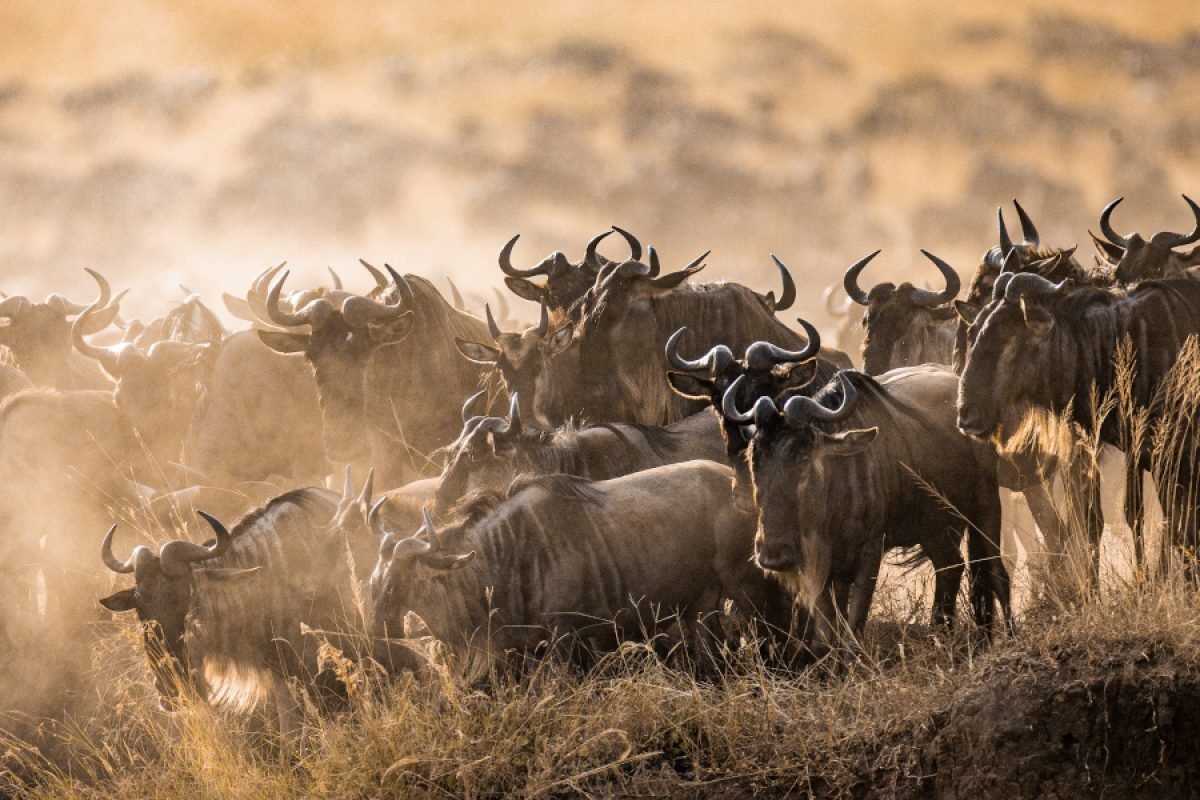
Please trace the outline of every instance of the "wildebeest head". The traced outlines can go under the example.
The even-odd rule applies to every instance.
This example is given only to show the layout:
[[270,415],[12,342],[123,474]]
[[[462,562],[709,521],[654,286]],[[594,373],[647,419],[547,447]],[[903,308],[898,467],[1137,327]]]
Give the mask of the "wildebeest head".
[[844,501],[849,480],[844,459],[860,454],[875,440],[879,429],[848,427],[856,408],[858,393],[849,375],[862,375],[845,371],[813,397],[794,396],[787,399],[781,410],[768,395],[757,399],[749,412],[740,410],[732,400],[738,388],[735,382],[723,404],[724,416],[755,428],[748,455],[759,520],[754,557],[761,568],[778,572],[803,572],[809,580],[819,583],[832,567],[829,533],[841,529],[847,519],[861,513]]
[[376,287],[368,297],[336,289],[321,292],[310,299],[293,296],[292,309],[285,307],[280,299],[287,271],[273,284],[263,304],[266,322],[273,326],[274,330],[259,330],[259,336],[268,347],[280,353],[303,352],[313,369],[324,421],[324,441],[327,455],[335,461],[351,462],[367,453],[367,440],[363,422],[366,404],[365,377],[369,356],[380,347],[401,341],[409,334],[413,321],[413,286],[388,265],[389,281],[376,269],[363,262],[376,281]]
[[1188,234],[1161,232],[1154,235],[1148,241],[1136,232],[1126,235],[1117,233],[1111,223],[1111,214],[1124,198],[1118,198],[1105,207],[1100,216],[1100,228],[1106,239],[1101,239],[1092,234],[1093,242],[1106,260],[1115,266],[1115,279],[1122,284],[1128,284],[1138,281],[1169,276],[1180,273],[1187,268],[1200,264],[1200,246],[1185,254],[1179,253],[1173,249],[1200,241],[1200,207],[1186,195],[1182,195],[1195,217],[1194,229]]
[[482,416],[471,416],[469,410],[475,398],[468,400],[463,409],[464,427],[458,439],[446,447],[445,463],[435,497],[435,506],[439,514],[444,514],[463,497],[481,490],[499,491],[507,487],[517,472],[518,455],[526,432],[521,419],[519,395],[515,392],[511,397],[508,417]]
[[136,611],[142,625],[144,643],[163,708],[173,708],[182,690],[195,690],[203,699],[207,690],[200,669],[200,654],[189,652],[187,621],[196,590],[195,579],[199,573],[209,580],[234,580],[257,573],[259,568],[243,569],[205,566],[208,562],[225,554],[233,543],[230,534],[217,519],[203,512],[198,512],[209,524],[216,535],[215,540],[202,546],[176,539],[163,544],[156,555],[147,547],[138,545],[127,560],[121,561],[112,554],[112,539],[117,526],[112,526],[104,537],[101,547],[101,557],[108,569],[121,574],[134,574],[135,585],[100,600],[104,607],[115,612]]
[[[448,573],[466,566],[477,554],[464,546],[464,539],[470,525],[477,522],[483,512],[482,508],[475,509],[440,534],[427,510],[423,511],[424,524],[416,533],[403,537],[385,528],[382,512],[387,497],[380,499],[372,508],[368,517],[369,523],[379,542],[379,556],[367,590],[371,601],[369,630],[397,637],[403,633],[403,619],[410,611],[416,613],[434,633],[450,630],[451,604],[446,602]],[[494,507],[496,498],[488,498],[488,509]]]
[[[1059,413],[1077,387],[1069,363],[1060,364],[1053,377],[1043,374],[1041,365],[1047,363],[1047,354],[1055,345],[1055,333],[1060,305],[1072,297],[1072,281],[1066,280],[1056,285],[1040,275],[1025,273],[1015,274],[1003,273],[995,284],[993,299],[974,320],[967,332],[967,347],[958,400],[958,426],[963,433],[980,438],[991,438],[1002,444],[1012,436],[1031,407],[1044,407]],[[1085,300],[1094,293],[1082,292],[1077,295]],[[1061,313],[1070,315],[1070,309],[1062,309]]]
[[82,354],[97,361],[116,382],[114,401],[127,415],[151,448],[167,448],[158,455],[168,459],[176,459],[189,424],[208,382],[218,345],[169,340],[157,341],[144,350],[130,341],[102,348],[86,341],[84,334],[97,307],[93,304],[78,314],[71,328],[71,336],[76,349]]
[[[610,230],[596,236],[588,243],[584,259],[579,264],[571,264],[563,253],[556,251],[530,269],[518,269],[513,266],[511,260],[512,251],[519,237],[515,236],[504,246],[499,257],[499,266],[506,276],[505,283],[513,293],[525,299],[545,305],[558,317],[590,288],[600,270],[614,263],[597,252],[600,243],[613,232],[619,233],[630,247],[632,260],[641,259],[642,245],[631,233],[615,226]],[[540,287],[529,278],[545,276],[544,282]]]
[[[807,346],[794,352],[765,341],[755,342],[748,347],[741,359],[736,359],[727,346],[717,345],[700,358],[690,361],[679,354],[677,345],[687,328],[679,328],[666,343],[666,356],[671,369],[667,376],[672,389],[683,397],[706,401],[719,413],[725,396],[736,381],[738,388],[731,400],[740,406],[750,406],[759,396],[778,397],[780,393],[790,389],[801,390],[812,383],[818,372],[817,358],[821,347],[821,334],[803,318],[797,318],[808,339]],[[722,417],[722,429],[731,463],[742,464],[740,456],[749,443],[752,430],[744,424]]]
[[[471,342],[456,337],[456,347],[463,356],[474,363],[491,367],[499,373],[510,396],[521,395],[527,398],[549,398],[555,390],[547,384],[551,379],[550,362],[570,345],[574,329],[574,325],[568,324],[556,329],[551,329],[547,304],[542,302],[539,324],[519,333],[502,331],[493,317],[489,306],[485,306],[488,327],[493,343]],[[534,416],[545,424],[549,424],[539,413],[539,409],[534,408]]]
[[[0,301],[0,343],[11,351],[16,363],[35,385],[70,388],[69,367],[72,321],[89,306],[75,303],[56,293],[48,296],[43,303],[35,303],[22,296],[9,296]],[[95,309],[81,329],[85,335],[97,333],[109,326],[118,316],[121,294],[114,299],[109,284],[98,272],[87,269],[100,286],[100,295],[92,305]]]
[[856,303],[866,308],[862,322],[865,333],[862,348],[864,370],[869,374],[880,374],[896,366],[948,360],[950,352],[952,325],[956,316],[950,303],[957,295],[962,284],[956,271],[945,262],[925,250],[920,250],[935,266],[942,275],[945,285],[941,292],[935,292],[916,287],[906,281],[898,286],[888,282],[877,284],[868,291],[859,288],[858,279],[862,271],[881,252],[877,250],[849,267],[844,276],[844,285],[847,295]]

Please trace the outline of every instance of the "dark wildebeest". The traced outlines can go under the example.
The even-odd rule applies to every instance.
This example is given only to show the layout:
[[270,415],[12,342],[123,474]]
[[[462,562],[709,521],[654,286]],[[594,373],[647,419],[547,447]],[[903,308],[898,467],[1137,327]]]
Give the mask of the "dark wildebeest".
[[789,397],[781,410],[769,396],[758,399],[751,410],[743,413],[733,405],[736,385],[721,409],[732,421],[756,426],[748,454],[759,519],[754,558],[761,567],[782,576],[799,589],[810,606],[817,653],[853,639],[863,631],[882,558],[890,547],[918,547],[935,568],[934,624],[952,622],[964,564],[960,551],[965,528],[967,533],[972,604],[976,622],[990,630],[996,601],[1009,614],[1009,579],[999,558],[1000,504],[993,448],[962,436],[953,423],[957,378],[948,368],[928,365],[895,370],[876,380],[858,371],[844,371],[815,397]]
[[381,540],[379,560],[371,581],[372,634],[401,636],[405,614],[415,612],[433,634],[459,656],[481,655],[484,671],[508,651],[526,652],[583,639],[604,650],[620,642],[655,637],[677,621],[693,654],[703,665],[711,656],[711,638],[726,597],[751,617],[790,615],[790,605],[782,597],[750,560],[753,548],[753,518],[729,503],[730,468],[712,462],[696,461],[664,466],[599,483],[563,474],[517,481],[507,495],[480,495],[463,510],[464,517],[439,533],[427,515],[423,529],[405,538],[372,523]]
[[[1132,468],[1145,472],[1153,466],[1152,436],[1139,437],[1125,427],[1127,413],[1146,413],[1148,430],[1173,412],[1161,391],[1188,338],[1200,332],[1200,278],[1189,276],[1143,282],[1127,292],[1072,287],[1068,282],[1055,284],[1038,275],[1019,274],[997,280],[994,300],[979,314],[971,328],[959,402],[959,426],[964,432],[1007,446],[1017,439],[1047,437],[1056,430],[1055,419],[1070,408],[1073,422],[1090,432],[1096,428],[1090,398],[1120,394],[1126,413],[1105,415],[1098,433],[1101,441],[1126,450]],[[1170,433],[1179,439],[1176,469],[1156,471],[1159,498],[1182,547],[1193,547],[1197,544],[1195,510],[1191,503],[1196,455],[1189,425],[1181,425]],[[1128,336],[1135,374],[1129,387],[1118,386],[1116,351]],[[1143,558],[1141,538],[1135,540],[1139,564]]]
[[259,331],[262,341],[278,352],[303,352],[313,370],[323,415],[325,452],[335,463],[371,462],[383,487],[397,486],[441,468],[429,456],[454,439],[461,428],[458,411],[446,398],[464,398],[479,389],[484,379],[479,367],[461,358],[454,350],[456,338],[479,339],[488,330],[484,322],[452,308],[427,279],[399,275],[389,265],[390,283],[378,288],[378,298],[347,294],[318,298],[294,312],[281,307],[279,299],[286,273],[272,286],[265,305],[271,322],[288,332]]
[[1137,233],[1122,235],[1116,232],[1111,223],[1111,214],[1123,198],[1118,198],[1104,208],[1100,217],[1100,228],[1106,239],[1101,239],[1092,234],[1093,242],[1107,261],[1115,267],[1114,273],[1117,284],[1128,285],[1147,279],[1178,276],[1189,268],[1200,265],[1200,247],[1193,248],[1189,253],[1177,253],[1174,249],[1200,241],[1200,207],[1186,195],[1182,195],[1195,216],[1195,225],[1191,233],[1185,234],[1166,232],[1157,233],[1148,241]]
[[898,286],[890,282],[878,284],[866,292],[858,286],[858,280],[862,270],[881,252],[877,250],[846,269],[843,282],[846,293],[854,302],[866,309],[863,318],[864,337],[862,347],[863,368],[868,374],[877,375],[897,367],[926,363],[951,364],[958,318],[952,303],[962,284],[956,271],[945,262],[925,250],[920,250],[935,266],[943,276],[945,287],[940,293],[916,287],[906,281]]
[[[297,678],[306,689],[313,690],[323,676],[317,653],[324,639],[352,656],[363,630],[348,553],[350,545],[338,522],[340,506],[356,501],[319,488],[288,491],[239,521],[231,533],[215,518],[201,512],[217,538],[203,546],[176,539],[162,545],[157,555],[140,545],[125,562],[115,558],[112,551],[113,525],[102,542],[101,557],[113,572],[134,574],[136,584],[99,601],[115,612],[135,610],[143,626],[144,644],[163,707],[174,708],[185,691],[211,704],[247,711],[259,702],[269,687],[274,697],[284,734],[296,732],[299,708],[288,681]],[[320,633],[318,637],[304,632],[306,627]]]
[[755,342],[748,347],[740,360],[724,345],[717,345],[697,360],[687,360],[678,353],[677,344],[685,329],[681,328],[668,339],[665,351],[671,370],[667,376],[673,390],[685,397],[707,403],[715,411],[714,418],[719,420],[728,462],[732,464],[737,474],[735,485],[738,490],[735,500],[746,510],[754,507],[749,492],[750,481],[744,455],[753,431],[749,427],[726,418],[720,411],[726,392],[737,382],[737,396],[731,398],[738,407],[749,407],[762,395],[778,399],[784,393],[809,395],[823,387],[840,370],[838,365],[819,357],[822,342],[819,332],[805,320],[797,318],[808,337],[807,345],[799,351],[789,351],[768,342]]
[[447,448],[445,464],[436,494],[436,510],[444,515],[463,497],[481,491],[502,491],[519,475],[567,474],[601,481],[662,465],[700,459],[720,462],[725,460],[718,422],[711,414],[701,413],[662,428],[626,423],[606,423],[583,427],[569,425],[556,430],[531,429],[521,422],[518,394],[512,396],[508,418],[477,417],[466,420],[460,437]]
[[[630,260],[640,260],[643,248],[637,238],[627,231],[614,226],[610,230],[596,236],[588,243],[584,258],[579,264],[571,264],[563,253],[556,251],[528,270],[516,268],[511,263],[512,251],[520,235],[515,236],[500,250],[499,263],[502,272],[506,275],[505,282],[509,289],[519,297],[544,305],[554,316],[556,322],[561,321],[570,306],[583,296],[592,285],[601,269],[614,263],[597,252],[598,245],[613,232],[619,233],[626,241],[631,251]],[[545,275],[545,283],[540,287],[528,279]]]
[[[22,296],[9,296],[0,302],[0,319],[6,323],[0,327],[0,344],[9,349],[15,363],[36,386],[63,389],[110,389],[112,384],[94,364],[73,351],[71,333],[72,319],[83,312],[88,306],[72,302],[58,294],[50,294],[43,303],[34,303]],[[88,335],[97,333],[110,325],[119,313],[120,296],[113,298],[108,283],[97,273],[88,269],[100,286],[100,295],[94,305],[97,309],[82,331]]]
[[[663,375],[667,365],[661,346],[679,327],[686,327],[691,349],[708,349],[723,343],[733,352],[741,352],[756,341],[768,341],[790,351],[804,348],[808,341],[776,319],[774,311],[789,307],[795,299],[794,287],[784,265],[777,260],[786,289],[777,302],[772,292],[764,296],[736,283],[684,284],[688,277],[699,269],[699,259],[684,269],[661,277],[657,255],[651,247],[649,265],[629,262],[606,269],[583,301],[584,309],[580,324],[566,323],[574,334],[550,360],[550,379],[540,382],[534,401],[535,418],[556,425],[569,418],[661,424],[677,421],[703,408],[703,403],[674,394]],[[850,361],[843,353],[822,349],[823,358],[848,367]],[[560,344],[561,330],[550,337]]]

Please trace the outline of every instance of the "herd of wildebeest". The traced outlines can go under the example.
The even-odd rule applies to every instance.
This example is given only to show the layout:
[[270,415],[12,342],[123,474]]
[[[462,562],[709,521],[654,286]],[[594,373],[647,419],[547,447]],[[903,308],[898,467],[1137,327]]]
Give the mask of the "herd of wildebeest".
[[[847,317],[836,343],[849,348],[861,319],[863,370],[801,318],[798,332],[776,317],[796,303],[796,284],[777,258],[783,291],[762,293],[734,282],[696,282],[706,255],[666,272],[655,249],[616,227],[592,239],[578,263],[557,251],[529,268],[513,266],[515,235],[499,253],[508,290],[541,306],[538,324],[525,328],[468,313],[452,283],[449,301],[425,278],[362,262],[372,288],[356,294],[331,270],[332,286],[288,290],[284,264],[258,274],[243,297],[223,296],[228,310],[250,327],[230,334],[195,294],[151,323],[123,319],[107,279],[89,269],[100,291],[88,306],[52,294],[42,304],[16,295],[0,301],[0,340],[10,351],[0,407],[1,638],[6,653],[21,653],[48,617],[95,620],[95,601],[118,572],[130,583],[99,602],[113,612],[135,611],[161,703],[172,707],[184,693],[214,704],[250,705],[271,694],[289,731],[305,698],[338,694],[326,643],[353,659],[372,658],[388,672],[426,672],[430,651],[479,673],[550,656],[584,668],[628,641],[642,643],[702,674],[728,666],[722,655],[752,645],[785,670],[853,653],[866,621],[884,555],[903,547],[905,563],[933,563],[933,626],[952,625],[964,571],[973,618],[984,633],[1012,625],[1009,576],[1001,552],[1001,488],[1023,493],[1050,550],[1064,552],[1074,529],[1050,488],[1056,476],[1082,513],[1086,544],[1096,554],[1103,528],[1095,463],[1042,451],[1028,427],[1068,415],[1065,438],[1101,441],[1126,451],[1127,519],[1142,542],[1142,476],[1162,447],[1153,425],[1171,413],[1164,386],[1200,320],[1200,246],[1200,207],[1185,197],[1197,220],[1190,234],[1119,235],[1104,208],[1092,264],[1043,241],[1019,203],[1020,240],[999,220],[999,242],[984,254],[963,300],[958,272],[926,251],[942,288],[863,282],[876,251],[845,271],[846,306],[827,295],[829,309]],[[1192,473],[1197,457],[1194,432],[1178,425],[1173,470],[1154,472],[1175,553],[1197,545]],[[1094,398],[1119,392],[1135,414],[1096,416]],[[598,250],[616,232],[629,256],[614,261]],[[60,647],[87,648],[87,624],[64,634]],[[186,537],[200,517],[215,535],[202,545]],[[1118,348],[1126,347],[1137,369],[1122,378]],[[433,651],[410,646],[417,636],[441,642]],[[1127,419],[1146,424],[1136,437]]]

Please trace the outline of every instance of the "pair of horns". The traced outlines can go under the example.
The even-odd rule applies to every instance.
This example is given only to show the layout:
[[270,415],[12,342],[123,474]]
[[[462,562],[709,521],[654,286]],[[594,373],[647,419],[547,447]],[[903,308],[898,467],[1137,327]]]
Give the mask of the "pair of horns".
[[[1193,231],[1187,234],[1168,232],[1160,232],[1151,237],[1150,244],[1165,249],[1171,249],[1200,241],[1200,206],[1186,195],[1181,195],[1192,211],[1196,222]],[[1111,223],[1111,216],[1116,207],[1125,199],[1121,197],[1113,201],[1103,209],[1100,218],[1100,229],[1109,242],[1126,250],[1139,238],[1138,234],[1122,235],[1116,232]]]
[[[811,398],[799,395],[791,397],[785,402],[782,414],[790,426],[800,427],[813,422],[835,422],[848,418],[853,411],[858,397],[857,391],[848,377],[848,371],[841,371],[837,377],[843,389],[843,400],[837,409],[827,408]],[[768,419],[781,413],[773,399],[767,396],[758,397],[749,412],[742,412],[737,408],[736,397],[745,376],[739,376],[730,386],[722,397],[721,414],[734,423],[760,425]]]
[[[932,262],[944,278],[945,286],[941,293],[913,287],[911,294],[913,302],[920,306],[931,307],[947,303],[957,296],[961,288],[961,281],[957,273],[949,264],[922,248],[921,253]],[[881,251],[877,250],[851,265],[844,274],[843,285],[847,294],[855,303],[865,306],[869,305],[869,292],[863,291],[858,284],[858,278],[865,268]]]
[[[192,565],[216,558],[226,553],[232,544],[232,537],[223,524],[213,516],[203,511],[196,512],[211,526],[217,538],[208,547],[177,539],[163,544],[159,552],[158,558],[162,571],[170,577],[178,578],[187,574]],[[116,558],[112,551],[112,540],[118,525],[113,525],[106,534],[101,544],[101,557],[105,565],[114,572],[124,574],[132,573],[141,564],[154,557],[147,547],[137,546],[130,557],[123,561]]]

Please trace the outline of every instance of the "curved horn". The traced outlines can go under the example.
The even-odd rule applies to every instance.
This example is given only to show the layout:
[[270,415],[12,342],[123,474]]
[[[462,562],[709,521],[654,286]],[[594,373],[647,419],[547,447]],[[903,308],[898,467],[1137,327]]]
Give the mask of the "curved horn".
[[539,339],[544,339],[549,330],[548,308],[544,296],[540,303],[540,312],[539,321],[535,331],[536,334]]
[[584,264],[596,270],[598,270],[605,263],[609,263],[607,259],[597,253],[597,249],[601,241],[613,233],[613,229],[602,233],[592,238],[588,243],[585,252]]
[[998,217],[999,239],[999,245],[1002,256],[1006,254],[1013,249],[1014,245],[1008,232],[1003,216],[1002,208],[998,207],[997,212]]
[[520,415],[519,392],[513,392],[510,401],[508,425],[502,433],[506,435],[519,436],[522,431],[523,427]]
[[71,326],[71,335],[74,346],[81,354],[99,362],[108,373],[114,377],[119,377],[121,361],[120,357],[123,348],[135,348],[134,344],[126,343],[109,348],[94,346],[85,340],[85,333],[90,324],[90,320],[95,311],[95,307],[89,306],[75,318]]
[[1040,238],[1037,229],[1029,216],[1014,197],[1013,202],[1017,212],[1022,229],[1022,233],[1023,243],[1035,247],[1040,246]]
[[398,318],[409,312],[405,310],[405,305],[411,305],[414,295],[412,287],[406,279],[395,271],[388,263],[384,265],[392,279],[392,284],[397,287],[400,296],[395,303],[385,303],[358,295],[352,295],[345,300],[342,306],[342,316],[349,325],[359,327],[364,326],[371,322],[386,321]]
[[276,283],[272,285],[266,299],[265,307],[269,321],[281,327],[294,328],[308,324],[308,321],[303,314],[286,311],[280,306],[280,296],[283,286],[290,274],[290,271],[285,271]]
[[271,284],[276,276],[286,265],[286,260],[277,265],[264,270],[255,277],[245,296],[245,300],[259,320],[269,321],[269,314],[266,307],[266,300]]
[[502,332],[495,320],[490,309],[490,305],[485,303],[485,314],[490,336],[493,341],[497,341]]
[[1036,273],[1020,273],[1014,275],[1004,286],[1003,293],[1004,300],[1015,302],[1024,297],[1040,297],[1053,294],[1066,286],[1070,279],[1065,279],[1057,284]]
[[740,375],[728,388],[721,398],[721,415],[730,421],[740,424],[755,424],[759,421],[778,414],[778,410],[773,400],[768,396],[762,396],[757,399],[749,412],[740,412],[736,407],[735,396],[742,380],[744,379],[744,375]]
[[465,424],[476,415],[472,413],[472,407],[476,404],[478,400],[486,394],[487,390],[483,389],[470,396],[464,403],[462,407],[462,419]]
[[800,363],[814,358],[818,355],[821,345],[820,332],[803,318],[797,318],[797,322],[804,328],[808,341],[808,345],[799,351],[791,351],[765,341],[754,342],[747,348],[744,359],[748,369],[755,371],[763,371],[781,363]]
[[160,564],[164,573],[171,577],[181,577],[186,574],[192,564],[214,559],[225,554],[232,544],[232,537],[223,524],[214,517],[206,512],[198,510],[197,514],[203,518],[214,531],[216,538],[211,546],[206,547],[182,540],[173,540],[163,545],[159,553]]
[[660,274],[661,268],[658,254],[653,245],[649,245],[649,271],[643,274],[645,275],[643,276],[652,278],[656,277]]
[[1170,249],[1190,244],[1200,240],[1200,207],[1190,198],[1186,195],[1181,195],[1193,212],[1196,223],[1192,232],[1188,234],[1183,234],[1167,232],[1161,232],[1154,235],[1151,239],[1151,243],[1166,249]]
[[631,233],[615,225],[611,228],[624,238],[631,250],[630,260],[638,261],[642,255],[642,246],[638,239]]
[[824,422],[835,422],[846,418],[853,412],[857,399],[857,391],[847,376],[847,371],[838,372],[838,378],[843,388],[843,400],[838,409],[830,409],[820,404],[811,398],[803,396],[794,396],[788,399],[784,406],[783,413],[790,424],[803,424],[809,419]]
[[1017,273],[1021,265],[1021,260],[1015,248],[1008,251],[1001,266],[1001,274],[1008,273]]
[[[492,291],[497,300],[498,310],[501,317],[507,321],[512,319],[509,303],[505,295],[497,287],[492,287]],[[541,296],[544,300],[546,293],[542,292]]]
[[694,360],[688,360],[679,355],[677,348],[678,341],[687,329],[686,325],[676,330],[668,339],[665,346],[665,352],[669,365],[675,369],[687,372],[709,372],[712,368],[716,350],[720,345],[711,349],[701,358]]
[[868,295],[859,287],[858,278],[862,271],[882,250],[877,250],[851,265],[844,274],[843,281],[843,286],[848,296],[856,303],[865,307],[868,303]]
[[112,551],[112,543],[113,537],[118,526],[114,523],[108,530],[101,543],[101,557],[103,562],[111,571],[122,574],[128,574],[134,572],[134,560],[132,556],[125,561],[121,561],[115,558]]
[[944,278],[945,282],[945,287],[942,292],[936,293],[922,289],[913,289],[911,296],[915,303],[922,306],[931,307],[947,303],[954,299],[958,294],[961,288],[961,281],[956,271],[947,263],[924,249],[919,251],[935,265]]
[[377,288],[385,288],[389,285],[386,276],[380,270],[364,260],[360,258],[359,263],[368,271],[375,282]]
[[87,273],[94,279],[98,287],[99,295],[95,301],[90,305],[100,308],[109,305],[112,299],[112,294],[111,287],[108,280],[99,272],[90,268],[84,268]]
[[390,276],[394,285],[398,288],[401,305],[411,304],[415,297],[415,293],[410,283],[405,277],[401,275],[389,264],[385,262],[385,268]]
[[1102,232],[1109,241],[1122,247],[1128,249],[1130,243],[1129,238],[1116,233],[1111,224],[1111,215],[1115,208],[1123,201],[1123,197],[1119,197],[1106,206],[1101,212],[1099,224]]
[[381,518],[381,512],[388,499],[387,494],[379,498],[371,507],[367,515],[368,525],[371,530],[381,542],[387,539],[391,534],[384,529]]
[[451,278],[447,275],[446,280],[449,287],[453,307],[460,311],[465,310],[465,304],[462,296],[457,287]]
[[342,280],[336,271],[331,266],[327,266],[327,270],[332,278],[333,289],[340,291],[344,289]]
[[514,268],[511,263],[511,257],[512,251],[520,235],[518,234],[508,241],[502,249],[499,256],[499,265],[503,273],[511,277],[526,278],[547,273],[548,267],[545,262],[529,270],[523,270]]
[[[774,300],[774,309],[776,312],[789,309],[794,303],[796,296],[796,287],[788,269],[775,254],[771,253],[771,257],[778,269],[780,273],[783,285],[781,295],[778,300]],[[769,293],[768,297],[772,297]]]

